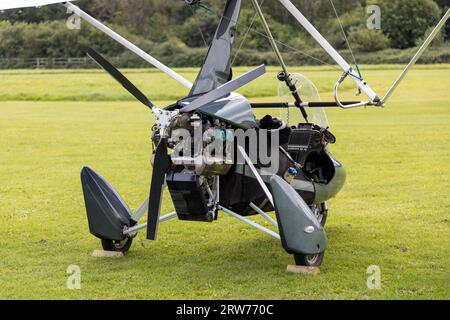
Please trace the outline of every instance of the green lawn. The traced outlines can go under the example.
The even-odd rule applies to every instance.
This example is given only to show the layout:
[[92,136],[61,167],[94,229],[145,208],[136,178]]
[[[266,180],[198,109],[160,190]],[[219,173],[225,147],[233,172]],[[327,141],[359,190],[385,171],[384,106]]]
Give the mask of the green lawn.
[[[217,222],[209,224],[171,220],[160,225],[158,242],[146,242],[144,233],[138,235],[129,254],[121,259],[98,259],[89,255],[101,245],[88,231],[79,177],[80,168],[86,164],[103,174],[134,209],[146,198],[149,186],[150,129],[153,121],[151,114],[100,71],[0,71],[0,234],[0,299],[77,299],[82,298],[181,299],[210,298],[265,299],[450,299],[450,65],[417,66],[385,109],[330,110],[329,118],[338,140],[332,151],[345,164],[348,174],[347,184],[339,195],[329,203],[330,215],[327,224],[329,246],[320,275],[315,277],[285,273],[286,265],[293,262],[276,240],[222,214]],[[152,70],[127,70],[126,74],[160,106],[187,93],[185,89]],[[383,94],[400,71],[398,66],[371,66],[362,69],[372,87]],[[268,75],[240,91],[252,97],[251,101],[266,101],[276,94],[276,68],[269,68]],[[330,98],[330,90],[341,73],[331,68],[309,68],[300,69],[317,83],[323,97]],[[81,267],[82,290],[66,289],[67,268],[70,264]],[[381,268],[382,290],[368,290],[366,268],[375,264]],[[165,213],[173,208],[167,193],[162,206]],[[181,69],[182,73],[191,80],[195,77],[196,69]],[[347,83],[347,98],[355,90]]]

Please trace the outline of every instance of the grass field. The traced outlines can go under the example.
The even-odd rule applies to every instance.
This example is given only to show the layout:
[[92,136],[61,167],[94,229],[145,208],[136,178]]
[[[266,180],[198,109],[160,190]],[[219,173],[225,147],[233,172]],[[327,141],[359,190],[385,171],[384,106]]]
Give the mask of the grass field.
[[[332,151],[347,167],[348,179],[343,191],[329,203],[330,215],[327,224],[329,247],[319,277],[287,274],[284,268],[293,261],[276,240],[224,215],[212,224],[184,222],[173,220],[160,225],[158,242],[147,242],[144,235],[139,233],[128,256],[117,260],[93,258],[90,252],[101,247],[99,241],[89,234],[78,172],[86,164],[103,174],[134,210],[147,195],[150,175],[149,162],[150,145],[149,134],[153,119],[149,112],[100,71],[0,71],[0,286],[0,299],[105,299],[195,299],[254,299],[450,299],[450,65],[417,66],[385,109],[330,110],[329,118],[338,140]],[[126,74],[160,106],[187,93],[185,89],[152,70],[127,70]],[[269,68],[268,74],[242,90],[253,101],[276,100],[276,68]],[[383,94],[401,70],[396,66],[371,66],[362,68],[371,85]],[[317,83],[323,98],[328,99],[334,82],[342,74],[334,69],[308,67],[300,70]],[[368,290],[366,269],[370,264],[381,267],[382,289]],[[68,265],[78,265],[81,270],[81,290],[69,290],[66,286]],[[191,80],[195,77],[196,69],[181,69],[181,73]],[[163,211],[168,212],[172,207],[168,194],[164,196]],[[347,84],[347,96],[354,88]]]

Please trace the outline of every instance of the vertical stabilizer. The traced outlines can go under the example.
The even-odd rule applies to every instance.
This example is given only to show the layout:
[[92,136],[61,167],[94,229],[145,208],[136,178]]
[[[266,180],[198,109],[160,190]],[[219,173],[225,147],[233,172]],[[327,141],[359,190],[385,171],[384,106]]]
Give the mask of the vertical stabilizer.
[[241,0],[228,0],[221,20],[219,24],[199,74],[190,92],[189,96],[205,93],[210,91],[229,81],[231,77],[231,57],[232,45],[235,35],[235,30],[241,7]]

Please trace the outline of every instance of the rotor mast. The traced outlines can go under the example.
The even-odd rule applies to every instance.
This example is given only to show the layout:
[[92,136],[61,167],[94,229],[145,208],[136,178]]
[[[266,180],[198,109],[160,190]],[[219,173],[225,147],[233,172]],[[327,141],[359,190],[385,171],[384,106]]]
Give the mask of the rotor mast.
[[302,104],[303,102],[298,94],[296,85],[292,81],[292,79],[286,65],[273,36],[259,4],[257,0],[251,0],[255,9],[257,13],[260,18],[269,41],[283,71],[279,73],[278,78],[280,81],[284,81],[288,87],[295,100],[295,107],[299,108],[306,122],[308,122],[308,116],[305,109]]

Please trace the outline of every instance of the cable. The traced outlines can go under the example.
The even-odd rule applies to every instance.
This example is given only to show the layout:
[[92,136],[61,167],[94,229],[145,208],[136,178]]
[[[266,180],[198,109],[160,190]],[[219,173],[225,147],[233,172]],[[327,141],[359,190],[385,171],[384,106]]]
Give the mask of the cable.
[[194,18],[195,22],[200,33],[200,35],[204,43],[205,47],[208,47],[208,45],[205,38],[201,28],[199,24],[197,22],[195,17],[195,13],[196,13],[192,6],[190,5],[188,5],[192,13],[192,17]]
[[[251,23],[247,30],[246,31],[235,54],[233,59],[231,63],[231,65],[234,65],[234,63],[245,41],[250,30],[253,26],[255,20],[258,15],[259,14],[255,13],[251,21]],[[264,3],[265,0],[262,0],[260,4],[260,7],[262,7]]]
[[[332,65],[320,59],[306,53],[301,50],[298,49],[279,40],[275,39],[274,39],[276,43],[295,52],[303,55],[304,56],[314,60],[322,64],[333,68],[337,70],[340,70],[340,68],[334,65]],[[222,18],[224,18],[231,22],[235,23],[237,26],[241,26],[247,28],[248,28],[247,33],[250,31],[257,35],[261,36],[267,39],[269,39],[269,37],[265,34],[256,30],[251,26],[246,25],[235,20],[230,17],[223,15]],[[198,6],[206,10],[211,13],[213,13],[214,12],[210,9],[206,7],[201,4]]]
[[358,65],[357,61],[349,42],[344,29],[340,18],[335,6],[333,2],[333,0],[330,0],[330,2],[332,6],[339,23],[341,30],[347,45],[350,51],[355,64],[356,65]]

